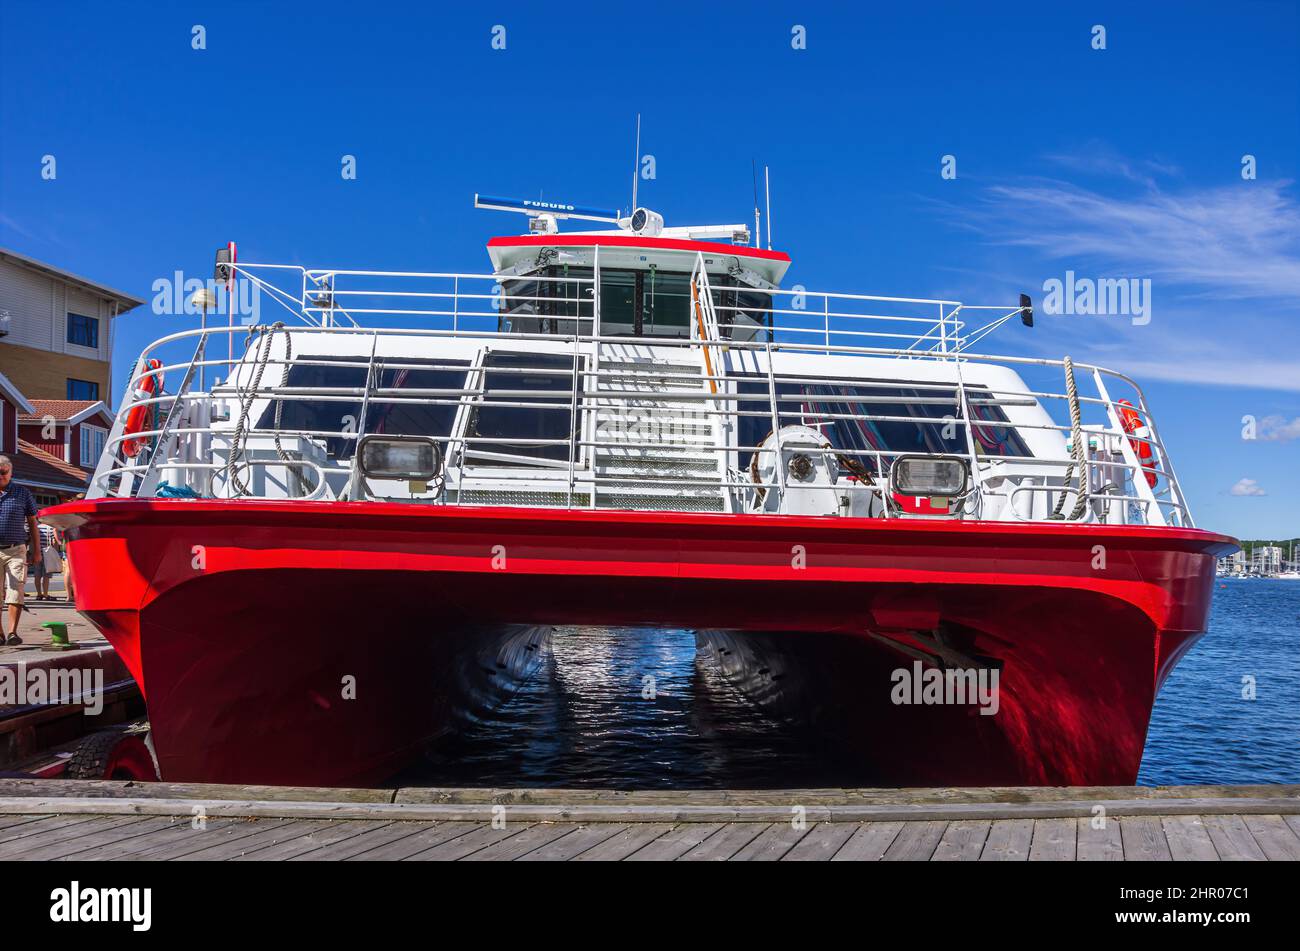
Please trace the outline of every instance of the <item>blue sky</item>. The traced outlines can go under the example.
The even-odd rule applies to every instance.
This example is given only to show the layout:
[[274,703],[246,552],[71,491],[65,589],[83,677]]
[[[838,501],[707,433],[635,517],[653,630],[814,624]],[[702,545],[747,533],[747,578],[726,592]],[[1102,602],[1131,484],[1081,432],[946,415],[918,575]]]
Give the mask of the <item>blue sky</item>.
[[[1142,380],[1201,525],[1250,537],[1300,534],[1300,187],[1300,16],[1294,3],[854,4],[498,4],[446,11],[432,4],[302,4],[298,15],[269,3],[64,5],[4,0],[0,23],[0,243],[150,299],[152,282],[177,270],[206,277],[214,249],[233,237],[244,259],[399,269],[486,270],[485,239],[518,229],[519,220],[470,208],[474,191],[627,206],[635,113],[644,115],[643,152],[655,155],[657,178],[642,185],[641,199],[676,224],[752,219],[751,159],[772,166],[774,243],[795,257],[789,280],[817,289],[1001,303],[1066,275],[1152,279],[1151,322],[1136,327],[1127,317],[1042,316],[1033,332],[1009,327],[990,350],[1101,361]],[[117,323],[117,377],[147,341],[177,327],[143,307]],[[1260,421],[1262,439],[1241,439],[1245,415]],[[339,175],[342,155],[357,156],[357,180]],[[57,179],[41,179],[42,156],[56,156]],[[942,155],[956,156],[957,178],[940,177]],[[1242,180],[1242,155],[1255,155],[1257,178]],[[193,25],[206,27],[206,50],[191,49]],[[495,24],[506,27],[506,50],[490,48]],[[807,49],[792,49],[793,26],[806,27]],[[1094,25],[1106,27],[1106,50],[1092,49]]]

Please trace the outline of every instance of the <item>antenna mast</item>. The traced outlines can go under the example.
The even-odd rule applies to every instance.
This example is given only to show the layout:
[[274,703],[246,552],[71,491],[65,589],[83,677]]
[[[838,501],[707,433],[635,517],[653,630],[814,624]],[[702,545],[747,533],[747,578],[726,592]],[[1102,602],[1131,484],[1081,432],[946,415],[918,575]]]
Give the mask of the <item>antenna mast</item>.
[[641,128],[641,116],[638,112],[637,117],[634,162],[632,196],[632,207],[629,214],[635,212],[637,206],[637,196],[639,173],[640,154],[639,147]]
[[753,239],[753,247],[761,247],[762,241],[762,235],[760,223],[760,212],[757,192],[756,169],[756,162],[752,157],[751,166],[754,202],[754,213],[755,225]]
[[767,249],[771,251],[771,229],[770,190],[770,183],[769,168],[765,164],[765,190],[766,202],[767,224]]

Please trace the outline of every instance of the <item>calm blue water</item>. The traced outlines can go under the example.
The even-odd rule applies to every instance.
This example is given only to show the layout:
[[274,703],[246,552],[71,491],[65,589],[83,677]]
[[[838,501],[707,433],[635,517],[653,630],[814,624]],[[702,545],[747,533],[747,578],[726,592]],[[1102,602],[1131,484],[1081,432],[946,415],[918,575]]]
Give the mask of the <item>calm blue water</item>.
[[[1145,785],[1218,783],[1300,783],[1300,581],[1219,579],[1216,583],[1210,631],[1181,662],[1169,679],[1156,702],[1138,782]],[[1255,700],[1244,700],[1242,677],[1255,678]]]
[[[407,785],[642,788],[789,788],[857,784],[852,763],[828,761],[803,737],[764,716],[737,694],[702,656],[697,660],[693,634],[687,631],[568,628],[557,631],[547,664],[506,706],[394,782]],[[1145,784],[1300,782],[1300,582],[1238,581],[1217,581],[1211,630],[1175,670],[1157,702],[1139,782]],[[1256,677],[1256,700],[1241,699],[1242,676]]]

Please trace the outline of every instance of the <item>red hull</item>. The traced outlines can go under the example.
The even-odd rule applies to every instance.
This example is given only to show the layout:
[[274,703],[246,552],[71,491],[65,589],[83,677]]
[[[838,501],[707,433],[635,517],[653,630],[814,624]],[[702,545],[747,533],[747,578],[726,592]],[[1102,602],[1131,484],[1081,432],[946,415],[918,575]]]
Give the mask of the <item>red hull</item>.
[[[105,500],[64,505],[46,513],[69,530],[78,604],[122,654],[146,695],[164,779],[329,785],[373,781],[393,772],[426,741],[524,674],[544,644],[546,624],[678,626],[731,632],[703,636],[737,645],[727,671],[763,703],[828,724],[889,783],[1130,784],[1136,777],[1152,703],[1166,675],[1206,626],[1216,557],[1235,548],[1232,539],[1194,529],[426,506],[378,503]],[[901,706],[889,702],[889,672],[931,652],[934,630],[952,652],[992,659],[1001,666],[1000,711],[985,718],[972,708]],[[791,677],[763,683],[774,663]],[[355,700],[340,695],[347,676],[355,685]]]

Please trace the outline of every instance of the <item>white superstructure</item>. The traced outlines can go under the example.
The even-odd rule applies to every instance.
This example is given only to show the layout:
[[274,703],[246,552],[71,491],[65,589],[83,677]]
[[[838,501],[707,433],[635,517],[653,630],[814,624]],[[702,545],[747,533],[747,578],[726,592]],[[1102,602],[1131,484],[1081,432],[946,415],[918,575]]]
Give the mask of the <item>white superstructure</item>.
[[[271,298],[285,306],[284,324],[188,330],[157,341],[141,358],[130,391],[162,374],[166,393],[128,395],[94,481],[92,495],[182,495],[402,501],[422,504],[566,506],[886,518],[949,518],[1192,525],[1190,514],[1140,389],[1120,373],[1063,360],[978,356],[974,346],[1007,322],[1033,323],[1028,298],[1007,306],[972,306],[953,301],[827,293],[779,286],[791,261],[785,254],[752,246],[742,224],[674,229],[641,208],[607,232],[557,232],[566,210],[534,208],[530,234],[490,241],[491,273],[371,271],[236,262],[232,276],[257,284],[266,314]],[[133,406],[158,408],[144,427],[127,425]],[[233,364],[228,356],[227,334],[238,334]],[[200,389],[198,370],[222,382]]]

